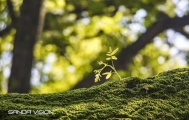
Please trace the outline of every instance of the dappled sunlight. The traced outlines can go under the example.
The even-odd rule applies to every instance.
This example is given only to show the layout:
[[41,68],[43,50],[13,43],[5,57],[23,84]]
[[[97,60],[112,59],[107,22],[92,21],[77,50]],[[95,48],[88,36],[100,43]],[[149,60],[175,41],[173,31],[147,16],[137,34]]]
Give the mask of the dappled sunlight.
[[46,9],[49,9],[47,10],[55,14],[62,14],[64,12],[63,9],[65,7],[66,3],[64,0],[57,0],[59,1],[53,0],[45,0],[44,5]]
[[[93,85],[91,82],[95,76],[93,72],[98,66],[97,61],[103,61],[108,64],[110,64],[106,60],[106,54],[110,46],[112,49],[119,48],[118,53],[114,56],[118,57],[118,62],[115,67],[120,75],[124,77],[134,76],[144,78],[151,76],[163,71],[175,68],[187,67],[189,62],[187,57],[189,53],[188,40],[189,27],[187,25],[183,27],[185,29],[178,28],[168,29],[160,28],[164,31],[159,30],[158,34],[153,35],[158,27],[157,25],[155,29],[150,29],[150,34],[145,34],[150,28],[163,21],[168,18],[160,15],[164,12],[168,16],[170,21],[176,16],[180,18],[188,14],[189,8],[188,10],[189,2],[186,0],[161,0],[157,1],[145,0],[134,2],[131,0],[127,1],[123,0],[116,1],[96,0],[83,0],[78,2],[77,0],[45,0],[43,5],[45,10],[41,11],[45,14],[44,28],[40,38],[35,45],[33,53],[34,58],[33,59],[31,71],[31,77],[32,93],[49,93],[66,91],[72,89],[78,82],[88,78],[85,76],[89,76],[90,80],[85,83]],[[5,0],[4,0],[0,6],[0,31],[10,26],[14,26],[7,34],[0,36],[0,87],[0,91],[6,91],[11,68],[12,52],[14,45],[13,39],[14,40],[17,29],[12,23],[16,24],[8,10]],[[20,10],[23,0],[12,0],[14,9],[17,17],[19,18]],[[110,79],[118,79],[118,77],[113,74]],[[164,27],[166,23],[159,26]],[[26,37],[30,38],[33,36],[28,36]],[[30,48],[29,44],[26,48]],[[22,55],[27,55],[23,53]]]
[[80,49],[81,50],[77,52],[80,52],[81,56],[86,57],[87,58],[90,54],[93,60],[96,55],[97,54],[101,51],[102,51],[101,43],[100,39],[101,40],[100,38],[91,38],[93,39],[86,40],[80,43],[80,47],[78,46]]

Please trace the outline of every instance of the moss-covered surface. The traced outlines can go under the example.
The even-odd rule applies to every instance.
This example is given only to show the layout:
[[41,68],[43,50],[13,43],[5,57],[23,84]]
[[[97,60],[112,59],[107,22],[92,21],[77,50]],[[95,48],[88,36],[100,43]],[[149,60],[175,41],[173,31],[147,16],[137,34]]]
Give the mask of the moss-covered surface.
[[[3,119],[12,120],[51,120],[55,119],[68,120],[84,120],[82,119],[91,120],[105,120],[103,119],[116,120],[120,119],[129,120],[159,120],[157,119],[166,120],[189,120],[189,69],[184,68],[182,69],[177,69],[161,73],[159,75],[145,79],[135,78],[128,78],[124,80],[118,81],[109,81],[101,85],[92,87],[87,89],[82,89],[74,90],[62,93],[48,94],[12,94],[0,95],[0,120],[5,120]],[[51,110],[54,114],[40,114],[42,115],[32,113],[23,115],[19,114],[9,115],[7,110]]]

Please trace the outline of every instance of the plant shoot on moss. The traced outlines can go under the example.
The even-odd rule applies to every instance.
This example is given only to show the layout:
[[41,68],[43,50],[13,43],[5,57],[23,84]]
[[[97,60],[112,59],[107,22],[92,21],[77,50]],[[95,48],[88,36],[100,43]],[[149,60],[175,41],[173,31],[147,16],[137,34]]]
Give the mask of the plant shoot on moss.
[[102,77],[101,74],[101,73],[106,67],[110,67],[112,70],[111,71],[102,73],[102,75],[106,75],[106,79],[109,79],[111,77],[112,73],[116,73],[120,80],[122,79],[116,70],[114,65],[113,60],[117,60],[117,57],[114,55],[117,53],[118,49],[117,47],[116,49],[112,51],[112,49],[110,46],[109,50],[106,55],[107,56],[106,60],[110,60],[111,61],[111,65],[108,64],[101,61],[98,62],[99,65],[103,65],[104,66],[100,69],[96,70],[94,70],[95,74],[95,82],[96,82],[100,81],[100,77]]

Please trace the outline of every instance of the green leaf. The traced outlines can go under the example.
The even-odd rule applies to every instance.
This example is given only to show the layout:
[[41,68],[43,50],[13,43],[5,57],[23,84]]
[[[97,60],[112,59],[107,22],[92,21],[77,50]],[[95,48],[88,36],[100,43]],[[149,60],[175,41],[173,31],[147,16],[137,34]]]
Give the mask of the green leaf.
[[112,53],[112,49],[113,48],[109,47],[109,51],[106,53]]
[[111,56],[115,54],[118,50],[118,48],[116,48],[112,53],[111,51]]
[[111,73],[107,75],[106,78],[107,79],[109,79],[111,77]]
[[109,51],[112,52],[112,48],[110,47],[109,46]]
[[112,74],[111,70],[110,72],[106,72],[102,74],[105,75],[106,75],[106,79],[110,78]]
[[101,81],[100,80],[100,78],[95,78],[95,82]]
[[111,60],[111,58],[109,57],[107,58],[105,59],[107,60]]
[[102,61],[98,61],[98,64],[101,65],[104,63]]
[[105,55],[110,56],[112,55],[109,53]]
[[111,59],[116,60],[117,60],[117,57],[116,56],[112,56]]
[[101,75],[100,74],[96,74],[95,77],[95,82],[101,81],[100,80]]

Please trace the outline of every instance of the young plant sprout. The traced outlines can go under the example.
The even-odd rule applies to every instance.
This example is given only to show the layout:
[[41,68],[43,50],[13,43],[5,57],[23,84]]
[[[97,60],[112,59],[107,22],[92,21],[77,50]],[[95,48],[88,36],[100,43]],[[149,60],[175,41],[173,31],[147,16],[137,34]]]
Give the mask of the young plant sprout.
[[[106,55],[107,56],[106,60],[110,60],[112,65],[110,65],[101,61],[98,62],[99,65],[103,65],[103,67],[102,68],[98,70],[94,70],[95,74],[95,82],[101,81],[100,80],[100,78],[101,76],[102,78],[101,73],[106,67],[110,67],[112,70],[108,72],[102,73],[102,75],[106,75],[106,79],[109,79],[111,76],[113,74],[111,73],[116,73],[120,80],[122,79],[116,70],[114,65],[113,60],[117,60],[117,57],[114,55],[117,53],[118,49],[117,47],[116,49],[112,51],[112,49],[110,46],[109,50]],[[113,72],[112,71],[113,69]]]

